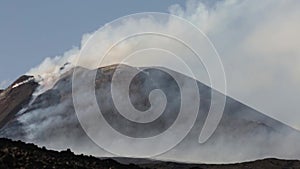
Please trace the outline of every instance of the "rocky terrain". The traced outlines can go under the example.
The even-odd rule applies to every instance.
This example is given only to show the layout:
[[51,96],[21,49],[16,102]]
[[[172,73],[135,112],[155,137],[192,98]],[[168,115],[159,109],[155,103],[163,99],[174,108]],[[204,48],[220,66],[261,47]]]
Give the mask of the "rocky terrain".
[[[32,144],[26,144],[20,141],[13,141],[8,139],[0,138],[0,169],[31,169],[35,168],[44,169],[92,169],[160,169],[300,169],[300,161],[293,160],[289,160],[267,159],[251,162],[237,164],[219,165],[191,164],[169,162],[151,161],[144,160],[137,165],[133,164],[125,164],[126,160],[123,160],[123,164],[112,159],[101,159],[90,156],[79,155],[75,155],[69,150],[59,152],[55,151],[48,150],[44,148],[40,148]],[[138,159],[126,159],[129,161],[135,160],[138,164]]]
[[24,75],[25,76],[22,76],[18,79],[6,89],[4,90],[0,90],[0,128],[1,128],[14,117],[16,113],[20,111],[21,109],[27,105],[32,97],[32,95],[38,85],[38,83],[33,80],[33,77]]
[[39,148],[32,144],[26,144],[20,141],[12,141],[8,139],[3,139],[3,137],[0,141],[0,169],[9,169],[18,168],[29,169],[38,168],[40,169],[45,168],[58,169],[62,168],[87,169],[125,169],[129,168],[136,169],[141,168],[135,165],[123,165],[113,160],[100,160],[94,157],[81,155],[75,155],[69,150],[59,152],[47,150],[44,148]]

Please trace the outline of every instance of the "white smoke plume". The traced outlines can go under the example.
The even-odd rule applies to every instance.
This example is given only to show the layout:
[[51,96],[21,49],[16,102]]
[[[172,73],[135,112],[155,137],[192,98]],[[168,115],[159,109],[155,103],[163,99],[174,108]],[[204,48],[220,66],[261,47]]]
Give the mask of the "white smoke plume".
[[[300,94],[299,86],[300,48],[298,47],[300,36],[299,32],[300,26],[299,18],[300,14],[300,3],[297,1],[275,1],[269,0],[261,2],[257,0],[251,1],[243,1],[227,0],[225,1],[219,1],[212,5],[208,6],[200,2],[194,1],[188,1],[185,8],[175,5],[170,7],[170,13],[180,16],[190,21],[204,31],[213,42],[221,56],[225,68],[225,72],[227,76],[228,90],[229,95],[265,113],[270,116],[286,123],[296,128],[300,129],[299,122],[300,118],[298,108],[298,102]],[[73,49],[58,57],[45,59],[43,63],[37,67],[30,70],[27,74],[39,75],[44,79],[43,83],[50,86],[59,76],[59,69],[67,62],[74,64],[75,58],[80,49]],[[164,25],[147,20],[143,22],[129,21],[121,26],[115,28],[111,27],[103,29],[96,43],[101,47],[96,50],[103,50],[110,46],[112,41],[124,32],[146,26],[159,28]],[[86,56],[85,63],[78,63],[91,68],[96,68],[95,61],[95,52]],[[125,44],[122,49],[113,52],[123,52],[128,49],[133,48],[135,42]],[[92,33],[83,36],[82,41],[82,46]],[[181,29],[174,25],[170,25],[167,29]]]
[[299,75],[300,71],[300,48],[298,47],[300,42],[300,35],[299,31],[300,25],[299,18],[300,20],[300,1],[276,1],[268,0],[264,1],[250,0],[243,1],[229,0],[217,2],[213,7],[208,7],[195,1],[188,3],[185,9],[177,5],[170,7],[171,12],[182,17],[186,18],[191,21],[203,30],[213,42],[220,54],[224,65],[227,78],[228,90],[229,95],[261,111],[274,118],[286,123],[295,128],[300,129],[300,116],[297,102],[300,98],[300,91],[299,87],[300,81]]
[[[227,77],[229,95],[279,120],[287,123],[296,128],[300,129],[299,122],[298,102],[300,95],[299,83],[300,63],[299,33],[300,25],[299,19],[300,13],[300,1],[260,1],[256,0],[244,1],[227,0],[218,2],[209,6],[197,1],[189,1],[185,8],[175,4],[169,8],[170,13],[184,18],[190,21],[206,33],[215,45],[221,56]],[[72,49],[61,56],[45,59],[42,64],[30,70],[27,74],[33,75],[39,80],[42,86],[40,94],[51,88],[58,80],[64,78],[66,72],[76,65],[92,69],[105,65],[119,62],[118,58],[112,57],[105,60],[103,65],[98,65],[98,59],[97,54],[106,49],[125,32],[130,32],[141,27],[147,27],[157,29],[179,30],[182,28],[172,22],[166,23],[160,23],[150,19],[143,19],[139,20],[129,20],[121,25],[102,29],[94,40],[96,50],[91,50],[82,57],[86,58],[81,63],[76,63],[81,47]],[[83,134],[75,130],[70,132],[68,128],[79,128],[73,124],[77,121],[75,116],[68,116],[72,102],[69,96],[64,96],[64,101],[58,105],[52,107],[37,109],[20,117],[19,121],[26,126],[27,139],[54,149],[63,149],[71,146],[73,151],[102,156],[108,155],[102,151],[95,150],[92,143],[87,139],[69,141],[72,139],[78,139]],[[181,157],[175,152],[184,149],[193,150],[193,147],[189,147],[183,144],[177,149],[162,158],[195,162],[231,162],[265,157],[265,152],[258,152],[252,147],[247,146],[234,156],[225,156],[233,152],[235,145],[224,144],[234,140],[223,138],[219,142],[210,144],[200,151],[184,152]],[[133,40],[121,45],[112,52],[112,56],[134,49],[138,42]],[[277,157],[295,158],[295,154],[300,155],[290,147],[282,146],[287,150],[281,154],[273,154]],[[81,48],[85,43],[94,33],[83,35]],[[255,131],[251,134],[265,135],[265,131]],[[158,45],[165,46],[166,41],[158,41]],[[220,154],[212,158],[205,156],[208,154]],[[87,99],[81,103],[88,109]],[[58,133],[44,133],[44,131],[61,131]],[[188,32],[184,32],[188,37],[193,38]],[[275,136],[270,138],[275,140],[281,136]],[[202,82],[208,84],[209,82],[204,78]],[[46,138],[50,136],[56,140]],[[38,137],[42,140],[34,140]],[[43,133],[48,136],[42,137]],[[223,153],[217,152],[222,150]]]

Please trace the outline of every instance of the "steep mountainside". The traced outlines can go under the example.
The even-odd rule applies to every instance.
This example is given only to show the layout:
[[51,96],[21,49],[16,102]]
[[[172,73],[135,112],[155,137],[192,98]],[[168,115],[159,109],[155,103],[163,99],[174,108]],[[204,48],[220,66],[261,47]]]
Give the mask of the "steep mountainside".
[[33,77],[23,75],[25,76],[22,76],[6,89],[0,92],[0,127],[1,127],[9,121],[10,121],[10,119],[14,117],[16,113],[20,111],[21,109],[27,105],[32,97],[32,95],[38,85],[33,79]]
[[[198,82],[199,93],[201,98],[199,113],[194,126],[189,133],[180,144],[170,151],[156,158],[160,160],[169,160],[198,163],[203,162],[216,163],[231,162],[260,159],[267,157],[285,158],[294,159],[300,159],[300,135],[298,131],[255,110],[227,96],[226,105],[222,119],[217,129],[213,135],[205,144],[198,144],[198,138],[206,118],[210,104],[211,96],[211,89],[202,83]],[[176,84],[167,74],[154,68],[141,69],[124,65],[116,72],[116,65],[112,65],[94,70],[90,70],[82,68],[77,68],[81,75],[82,80],[82,84],[73,84],[74,85],[84,85],[85,78],[96,72],[95,86],[96,88],[95,94],[99,105],[103,111],[103,116],[109,121],[111,126],[120,132],[129,136],[150,137],[166,130],[171,126],[177,116],[177,111],[180,99],[180,93]],[[37,83],[31,80],[21,79],[23,83],[17,82],[3,92],[1,94],[0,104],[5,106],[0,112],[3,116],[1,123],[6,125],[0,129],[0,136],[15,139],[19,139],[52,149],[57,150],[61,150],[69,148],[76,153],[80,154],[82,153],[101,157],[110,155],[103,151],[90,140],[82,129],[76,116],[73,104],[72,94],[72,78],[73,68],[60,77],[52,89],[40,94],[25,107],[24,106],[32,97],[32,92],[37,88]],[[163,115],[149,125],[143,125],[136,123],[132,123],[121,116],[118,112],[113,103],[110,91],[112,77],[114,73],[118,73],[122,77],[126,78],[132,72],[138,73],[132,81],[129,88],[130,90],[129,94],[132,102],[136,109],[143,111],[149,109],[150,105],[148,97],[150,91],[159,87],[172,102],[168,103]],[[180,81],[183,86],[185,82],[193,80],[192,79],[179,73],[172,72]],[[83,92],[82,106],[89,105],[89,97]],[[106,138],[113,143],[119,141]],[[121,79],[118,83],[123,83]],[[23,107],[23,111],[18,111]]]

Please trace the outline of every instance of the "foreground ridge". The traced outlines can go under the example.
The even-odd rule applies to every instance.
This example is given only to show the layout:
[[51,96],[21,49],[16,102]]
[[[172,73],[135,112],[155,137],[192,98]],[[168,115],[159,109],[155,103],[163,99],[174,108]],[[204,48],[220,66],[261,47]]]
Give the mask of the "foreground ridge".
[[107,169],[124,169],[128,168],[139,169],[141,168],[132,164],[128,165],[124,165],[117,162],[111,159],[101,160],[97,158],[90,156],[80,155],[76,155],[68,149],[69,150],[59,152],[57,151],[48,150],[43,147],[41,148],[33,144],[27,144],[23,142],[19,141],[13,141],[9,139],[4,138],[0,138],[0,168],[21,168],[25,169],[36,168],[69,168],[92,169],[96,168]]
[[23,142],[19,141],[13,141],[9,139],[4,138],[0,138],[0,168],[21,168],[25,169],[34,168],[58,168],[95,169],[93,168],[102,169],[162,169],[236,169],[240,168],[273,169],[277,169],[292,168],[296,169],[300,168],[300,161],[294,160],[265,159],[256,161],[237,164],[218,165],[194,164],[190,164],[156,161],[152,161],[146,162],[142,164],[137,165],[133,164],[122,164],[113,159],[100,159],[95,157],[82,155],[76,155],[69,150],[59,152],[57,151],[48,150],[44,148],[40,148],[33,144],[27,144]]

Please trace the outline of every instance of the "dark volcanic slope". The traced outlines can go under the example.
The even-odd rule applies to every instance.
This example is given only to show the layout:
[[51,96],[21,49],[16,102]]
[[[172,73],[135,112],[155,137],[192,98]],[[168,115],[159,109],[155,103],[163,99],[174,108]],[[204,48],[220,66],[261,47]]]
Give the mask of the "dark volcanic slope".
[[24,75],[25,76],[22,76],[18,79],[11,85],[5,90],[1,90],[0,93],[0,127],[2,127],[8,121],[20,110],[29,103],[33,93],[38,85],[33,79],[33,77]]
[[189,164],[183,164],[168,162],[154,162],[151,164],[144,164],[139,166],[132,164],[124,165],[126,164],[121,164],[116,161],[111,159],[101,160],[95,157],[79,155],[74,155],[70,150],[59,152],[47,150],[44,148],[39,148],[32,144],[26,144],[20,141],[12,141],[8,139],[0,139],[0,169],[6,169],[20,168],[24,169],[41,168],[56,168],[63,169],[65,168],[70,169],[74,168],[79,169],[121,169],[139,169],[143,168],[156,169],[247,169],[251,168],[260,169],[296,169],[300,168],[300,161],[269,159],[261,160],[257,161],[238,164],[221,165]]
[[[8,124],[0,129],[0,137],[12,138],[34,143],[51,149],[60,150],[69,148],[76,153],[83,153],[100,157],[107,156],[103,151],[90,140],[82,129],[75,113],[72,96],[72,85],[76,88],[75,92],[82,96],[80,104],[85,111],[86,118],[91,120],[91,124],[96,124],[89,111],[91,96],[95,95],[103,115],[113,128],[122,133],[129,136],[145,137],[151,137],[168,129],[177,117],[181,99],[177,84],[169,75],[152,67],[143,69],[122,65],[116,70],[116,65],[90,70],[77,67],[79,83],[72,83],[73,70],[71,70],[62,75],[52,88],[36,97],[17,117],[13,115],[22,107],[24,102],[30,100],[32,92],[35,88],[36,83],[31,81],[9,88],[0,94],[2,97],[0,101],[0,113],[13,116],[15,120],[2,120]],[[199,144],[198,139],[208,113],[211,99],[211,88],[198,81],[198,87],[201,98],[198,117],[194,126],[182,142],[168,152],[162,155],[157,159],[199,163],[203,162],[210,163],[231,163],[239,161],[249,161],[271,157],[287,159],[300,159],[300,135],[298,131],[251,108],[227,96],[224,113],[217,130],[205,144]],[[137,110],[144,111],[150,109],[149,92],[155,89],[161,89],[166,96],[168,103],[163,114],[151,123],[144,124],[134,123],[122,117],[113,103],[110,88],[113,75],[117,74],[120,78],[115,84],[121,84],[133,73],[137,73],[129,85],[131,103]],[[88,93],[82,89],[88,77],[95,73],[95,93]],[[193,80],[182,74],[170,71],[178,79],[180,88]],[[114,90],[123,98],[127,97],[129,93],[124,93],[118,88]],[[113,145],[120,140],[104,137],[100,137],[106,139]],[[19,80],[16,84],[23,82],[26,78]],[[223,93],[216,93],[221,97]],[[8,107],[3,109],[2,105]]]

